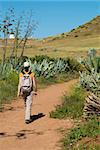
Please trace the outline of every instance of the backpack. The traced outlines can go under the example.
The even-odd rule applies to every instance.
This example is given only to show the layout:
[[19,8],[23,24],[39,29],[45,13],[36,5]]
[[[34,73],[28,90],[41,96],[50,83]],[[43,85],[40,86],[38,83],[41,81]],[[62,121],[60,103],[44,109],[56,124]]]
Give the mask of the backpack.
[[24,73],[21,79],[20,88],[21,86],[21,92],[24,96],[25,93],[25,95],[29,94],[32,90],[32,80],[29,73],[28,74]]

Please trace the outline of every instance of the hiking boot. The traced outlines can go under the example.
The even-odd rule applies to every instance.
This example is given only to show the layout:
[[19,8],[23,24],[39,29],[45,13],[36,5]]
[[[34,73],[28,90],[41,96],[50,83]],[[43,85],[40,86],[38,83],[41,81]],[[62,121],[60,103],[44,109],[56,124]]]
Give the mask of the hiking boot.
[[27,124],[31,123],[31,120],[25,120],[26,125]]

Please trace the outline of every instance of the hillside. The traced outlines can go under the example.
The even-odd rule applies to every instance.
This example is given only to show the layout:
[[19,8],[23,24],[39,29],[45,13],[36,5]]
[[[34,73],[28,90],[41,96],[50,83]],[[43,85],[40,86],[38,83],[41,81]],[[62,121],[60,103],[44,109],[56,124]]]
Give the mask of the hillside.
[[[29,39],[28,44],[27,42],[26,48],[25,55],[29,56],[40,55],[45,55],[43,54],[53,57],[68,57],[66,56],[74,57],[79,58],[77,57],[82,57],[86,56],[87,52],[89,48],[95,48],[97,51],[98,55],[100,55],[100,16],[97,16],[90,21],[84,24],[77,27],[78,28],[73,29],[69,32],[68,32],[53,36],[42,39]],[[10,50],[12,45],[12,41],[10,40],[9,42],[8,55],[10,54]],[[19,53],[17,54],[20,54],[21,47],[19,49]],[[0,55],[1,57],[1,53],[0,51]]]
[[100,16],[98,16],[96,17],[90,21],[82,25],[78,26],[78,27],[71,30],[72,31],[67,32],[54,36],[43,39],[47,41],[49,41],[47,42],[51,41],[64,38],[64,39],[68,38],[66,39],[70,38],[75,37],[94,36],[92,35],[97,36],[100,34]]
[[73,29],[69,32],[64,33],[50,37],[44,38],[44,39],[32,42],[33,41],[29,41],[30,44],[32,44],[34,49],[38,51],[35,52],[30,50],[33,54],[46,54],[50,56],[59,57],[64,57],[68,56],[75,57],[86,56],[87,52],[89,48],[94,48],[96,49],[98,54],[100,55],[100,16],[97,16],[90,21],[82,25],[77,27],[78,28]]

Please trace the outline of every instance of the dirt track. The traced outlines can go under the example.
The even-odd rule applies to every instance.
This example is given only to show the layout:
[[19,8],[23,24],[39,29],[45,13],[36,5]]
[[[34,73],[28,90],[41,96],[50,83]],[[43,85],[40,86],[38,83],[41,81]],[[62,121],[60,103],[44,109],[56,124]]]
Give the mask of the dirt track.
[[5,112],[0,113],[0,149],[3,150],[59,150],[60,148],[59,139],[60,141],[62,134],[58,131],[61,129],[68,129],[72,128],[73,124],[73,121],[69,119],[65,120],[62,120],[49,118],[49,112],[54,109],[54,105],[60,104],[61,100],[61,97],[65,91],[69,92],[71,88],[71,86],[75,84],[76,80],[73,80],[66,83],[61,84],[53,85],[45,89],[43,89],[39,90],[38,95],[33,97],[33,107],[32,112],[34,120],[31,124],[28,124],[28,125],[24,123],[24,116],[23,101],[21,100],[16,101],[11,104],[8,110],[4,111]]

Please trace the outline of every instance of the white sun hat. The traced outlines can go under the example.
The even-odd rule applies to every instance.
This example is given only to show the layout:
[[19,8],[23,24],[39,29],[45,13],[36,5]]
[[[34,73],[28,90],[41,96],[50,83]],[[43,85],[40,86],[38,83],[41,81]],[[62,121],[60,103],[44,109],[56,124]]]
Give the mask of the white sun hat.
[[24,67],[30,67],[30,66],[29,62],[24,62]]

